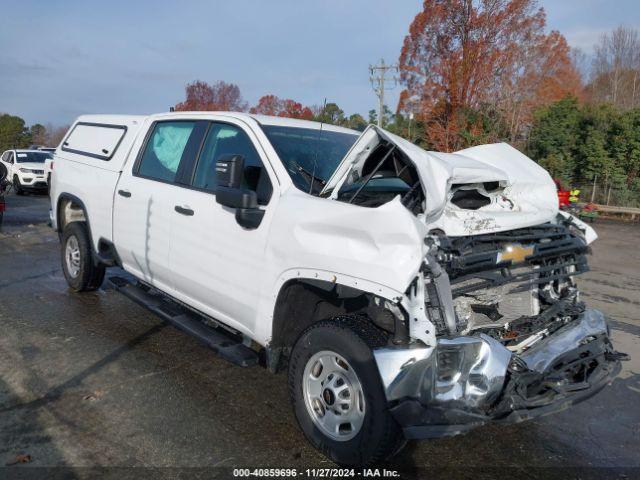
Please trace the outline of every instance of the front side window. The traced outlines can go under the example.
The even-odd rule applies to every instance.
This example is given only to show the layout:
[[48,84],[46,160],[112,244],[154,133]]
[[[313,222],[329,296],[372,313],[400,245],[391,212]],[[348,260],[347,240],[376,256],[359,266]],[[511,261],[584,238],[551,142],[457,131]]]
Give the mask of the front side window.
[[268,175],[257,151],[248,135],[240,128],[233,125],[221,123],[211,123],[193,178],[193,186],[200,189],[215,192],[216,188],[216,175],[215,164],[221,157],[229,155],[242,155],[244,159],[243,187],[257,192],[259,204],[263,205],[267,204],[271,196],[272,188]]
[[339,165],[343,158],[358,138],[358,134],[354,134],[324,130],[293,127],[271,126],[264,125],[263,130],[289,173],[296,187],[304,191],[317,194],[324,186]]
[[138,175],[157,180],[169,182],[175,182],[177,171],[189,139],[195,127],[195,122],[187,121],[177,121],[175,122],[158,122],[148,140],[138,168]]

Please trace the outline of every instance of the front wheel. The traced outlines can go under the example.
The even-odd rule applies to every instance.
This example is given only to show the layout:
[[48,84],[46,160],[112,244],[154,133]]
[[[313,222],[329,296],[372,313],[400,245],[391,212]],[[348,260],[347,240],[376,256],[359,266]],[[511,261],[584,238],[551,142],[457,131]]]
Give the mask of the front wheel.
[[372,348],[386,345],[386,335],[361,316],[341,316],[329,321],[324,321],[313,325],[303,333],[296,343],[291,355],[289,370],[289,389],[297,420],[307,439],[318,449],[336,463],[346,466],[365,466],[383,461],[399,451],[406,444],[401,430],[389,412],[384,392],[372,352]]
[[65,226],[62,237],[61,246],[61,256],[63,272],[68,284],[72,290],[78,292],[95,290],[100,287],[105,275],[105,266],[93,263],[91,245],[87,228],[84,222],[71,222]]
[[24,195],[25,192],[21,185],[20,181],[17,175],[14,175],[12,184],[16,195]]

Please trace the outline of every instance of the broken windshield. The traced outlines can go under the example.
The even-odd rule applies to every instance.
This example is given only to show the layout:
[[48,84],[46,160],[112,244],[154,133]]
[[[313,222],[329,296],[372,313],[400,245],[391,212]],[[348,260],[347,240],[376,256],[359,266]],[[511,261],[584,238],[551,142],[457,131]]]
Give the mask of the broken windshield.
[[263,125],[264,131],[290,175],[296,187],[303,191],[317,194],[326,183],[340,163],[342,159],[357,139],[359,135],[334,131],[293,127],[273,126]]

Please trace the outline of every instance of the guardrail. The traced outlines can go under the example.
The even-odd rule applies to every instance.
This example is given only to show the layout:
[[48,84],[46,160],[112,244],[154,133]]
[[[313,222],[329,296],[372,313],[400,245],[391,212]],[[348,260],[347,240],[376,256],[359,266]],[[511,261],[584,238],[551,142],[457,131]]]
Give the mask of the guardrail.
[[640,208],[628,207],[622,207],[607,205],[598,204],[594,204],[596,209],[600,213],[605,213],[615,214],[630,215],[632,221],[639,217],[640,217]]

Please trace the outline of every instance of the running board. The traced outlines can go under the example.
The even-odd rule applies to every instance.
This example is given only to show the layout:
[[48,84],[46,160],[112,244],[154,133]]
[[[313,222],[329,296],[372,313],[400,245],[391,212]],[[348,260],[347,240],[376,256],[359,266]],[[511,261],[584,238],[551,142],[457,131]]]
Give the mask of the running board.
[[258,356],[256,352],[234,338],[231,334],[205,324],[197,314],[178,304],[167,299],[160,293],[156,293],[139,284],[135,284],[122,277],[115,276],[108,279],[116,290],[157,315],[172,326],[195,337],[208,346],[224,359],[236,365],[244,367],[252,366],[258,364]]

